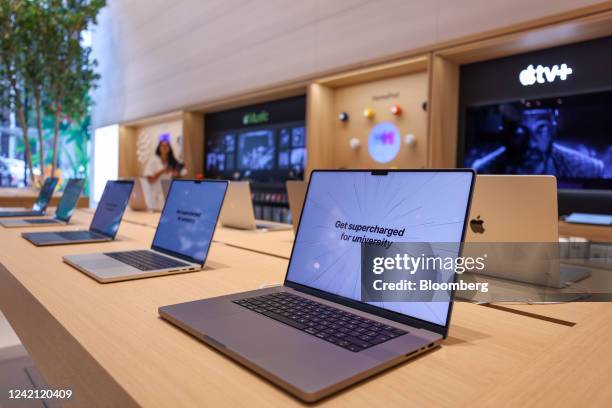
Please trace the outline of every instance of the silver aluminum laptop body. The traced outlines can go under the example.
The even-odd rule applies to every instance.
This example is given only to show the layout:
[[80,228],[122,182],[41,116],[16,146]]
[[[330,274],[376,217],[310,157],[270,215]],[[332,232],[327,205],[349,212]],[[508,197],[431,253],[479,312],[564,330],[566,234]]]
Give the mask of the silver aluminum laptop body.
[[[174,267],[143,271],[118,260],[112,258],[103,253],[68,255],[63,257],[63,261],[96,280],[101,283],[107,283],[138,279],[166,275],[196,271],[201,270],[203,266],[196,263],[186,262],[179,258],[164,254],[162,254],[166,257],[185,264],[180,266]],[[147,251],[158,253],[152,249]]]
[[19,219],[12,219],[0,221],[0,225],[6,228],[20,228],[43,227],[63,225],[68,225],[68,221],[62,220],[55,217],[50,218],[46,217],[42,218],[37,218],[27,219],[23,218]]
[[138,177],[133,178],[134,183],[134,187],[130,196],[129,205],[130,209],[136,211],[145,211],[149,209],[146,199],[142,184],[143,182],[142,178]]
[[[561,265],[557,260],[559,256],[554,245],[558,240],[557,182],[555,176],[541,175],[477,175],[475,184],[466,242],[479,244],[474,246],[467,245],[463,253],[467,256],[481,256],[487,247],[492,252],[485,263],[485,268],[480,274],[502,279],[558,288],[590,276],[590,269]],[[521,257],[508,258],[509,250],[500,248],[501,243],[508,245],[516,244],[517,251],[527,243],[533,246],[533,250]],[[542,261],[553,258],[549,263]]]
[[287,192],[289,207],[292,219],[292,225],[294,232],[296,232],[299,224],[299,220],[303,205],[308,184],[306,181],[289,180],[286,183]]
[[53,217],[49,217],[1,220],[0,223],[3,227],[12,228],[45,227],[49,226],[66,225],[68,224],[76,206],[80,195],[84,186],[84,179],[70,179],[65,189],[61,199],[56,209],[56,212]]
[[36,201],[31,209],[15,207],[4,207],[0,208],[0,218],[13,217],[37,217],[44,216],[49,203],[53,195],[53,193],[58,182],[58,178],[52,177],[47,177],[40,191]]
[[[288,271],[283,286],[269,288],[161,307],[159,313],[161,317],[252,370],[302,400],[312,402],[320,399],[357,382],[436,347],[446,336],[450,319],[451,301],[448,306],[445,324],[438,325],[404,314],[399,314],[383,308],[301,285],[289,280],[293,262],[300,258],[298,247],[308,244],[313,235],[322,231],[321,226],[305,220],[304,213],[315,214],[321,202],[308,201],[319,174],[339,173],[346,174],[356,173],[371,177],[404,172],[429,176],[428,171],[415,170],[381,171],[360,170],[354,171],[327,171],[315,170],[312,174]],[[357,352],[350,351],[309,333],[291,323],[271,317],[242,306],[234,302],[247,298],[271,295],[293,295],[362,318],[369,319],[378,325],[408,332],[400,336]],[[458,234],[463,240],[474,174],[467,169],[469,185],[461,215],[462,224],[456,224],[463,229]],[[412,204],[406,201],[405,206],[396,207],[404,211]],[[396,195],[396,191],[387,191],[389,197]],[[347,191],[346,197],[354,195],[354,190]],[[298,244],[302,236],[310,238]],[[332,209],[335,205],[331,200],[327,203]],[[356,274],[347,271],[347,278]],[[385,204],[385,211],[392,207]],[[295,267],[301,271],[301,263]]]
[[162,191],[164,202],[166,201],[169,192],[171,183],[172,183],[172,179],[160,179]]
[[269,221],[259,220],[255,220],[254,210],[251,196],[250,181],[230,181],[225,202],[221,214],[220,218],[222,226],[227,227],[245,230],[261,230],[278,231],[292,229],[291,225]]
[[[117,180],[107,182],[102,196],[88,230],[55,231],[53,232],[26,232],[21,234],[23,238],[27,240],[36,246],[48,246],[91,243],[108,242],[114,240],[130,196],[134,183],[130,180]],[[116,214],[113,214],[113,218],[107,220],[105,210],[106,206],[112,206],[117,209]],[[113,188],[124,190],[117,192],[118,196],[113,198]]]
[[[210,243],[212,239],[225,193],[227,182],[223,181],[206,181],[181,179],[173,181],[173,186],[179,183],[185,185],[193,185],[203,183],[214,183],[223,186],[223,195],[217,205],[215,205],[210,215],[213,219],[211,228],[207,233],[202,233],[198,238],[208,242],[208,246],[199,252],[204,252],[203,261],[199,262],[184,254],[167,250],[156,246],[157,238],[163,239],[164,232],[160,228],[166,218],[175,217],[177,212],[174,208],[177,204],[180,208],[182,197],[178,188],[173,198],[171,186],[167,201],[161,216],[151,248],[146,250],[125,251],[124,253],[146,252],[150,256],[158,255],[167,260],[174,261],[172,266],[143,270],[115,258],[117,253],[100,253],[69,255],[62,257],[65,262],[101,283],[106,283],[197,271],[203,270]],[[212,199],[204,193],[197,197],[198,202]]]

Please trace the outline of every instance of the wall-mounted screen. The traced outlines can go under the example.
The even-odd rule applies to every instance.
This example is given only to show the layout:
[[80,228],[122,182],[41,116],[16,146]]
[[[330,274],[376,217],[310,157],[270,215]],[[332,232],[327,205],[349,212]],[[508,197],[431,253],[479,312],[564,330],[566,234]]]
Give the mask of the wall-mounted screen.
[[493,60],[463,65],[460,72],[460,121],[457,166],[472,167],[482,174],[541,174],[556,175],[560,189],[612,189],[612,77],[609,72],[612,67],[612,36]]
[[288,179],[302,179],[306,163],[305,95],[206,115],[205,124],[205,175],[210,178],[247,179],[268,182],[282,182]]
[[612,111],[612,91],[532,100],[525,100],[467,107],[466,113],[464,166],[473,168],[482,174],[550,174],[556,176],[561,187],[588,188],[609,188],[612,183]]

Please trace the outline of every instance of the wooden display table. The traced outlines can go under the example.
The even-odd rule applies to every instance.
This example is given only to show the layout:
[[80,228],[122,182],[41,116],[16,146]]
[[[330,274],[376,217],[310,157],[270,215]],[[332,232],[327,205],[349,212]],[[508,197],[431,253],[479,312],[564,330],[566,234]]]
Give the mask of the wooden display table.
[[[0,228],[0,241],[3,247],[0,253],[0,307],[52,387],[74,389],[76,399],[62,403],[67,406],[252,406],[295,406],[301,403],[255,374],[160,319],[157,313],[158,306],[253,289],[283,280],[287,265],[286,260],[217,243],[211,245],[206,271],[102,285],[63,263],[60,256],[67,254],[145,248],[150,245],[155,229],[124,222],[119,231],[119,240],[109,243],[37,248],[19,237],[20,230]],[[326,406],[447,406],[470,405],[482,398],[500,402],[521,385],[516,383],[527,372],[531,373],[529,387],[548,393],[550,384],[574,379],[574,385],[555,389],[555,397],[602,393],[599,405],[610,405],[612,401],[609,391],[587,386],[604,380],[610,368],[610,346],[599,341],[583,341],[579,355],[570,353],[570,347],[583,339],[584,333],[576,328],[471,304],[457,303],[454,308],[450,336],[440,348],[411,362],[401,365],[322,402]],[[612,318],[602,321],[603,317],[593,321],[600,324],[597,334],[609,336],[612,332]],[[542,369],[559,367],[554,357],[564,359],[566,366],[563,372],[550,371],[538,376]],[[77,223],[87,224],[92,215],[79,211],[75,216]],[[591,358],[588,365],[578,363],[588,353],[601,358]]]
[[[225,228],[218,224],[213,239],[214,241],[224,243],[239,248],[283,258],[289,259],[293,245],[294,235],[293,230],[273,231],[254,231]],[[123,221],[131,223],[156,228],[160,217],[160,212],[144,211],[133,211],[128,209],[124,215]]]
[[588,239],[589,241],[602,242],[612,242],[612,227],[589,225],[567,223],[560,220],[559,225],[559,235],[569,237],[582,237]]
[[[34,204],[39,195],[39,191],[28,188],[0,188],[0,207],[14,207],[31,208]],[[84,208],[89,206],[89,198],[83,196],[79,198],[77,205],[78,208]],[[56,206],[61,198],[62,194],[58,192],[55,192],[50,202],[49,206]]]

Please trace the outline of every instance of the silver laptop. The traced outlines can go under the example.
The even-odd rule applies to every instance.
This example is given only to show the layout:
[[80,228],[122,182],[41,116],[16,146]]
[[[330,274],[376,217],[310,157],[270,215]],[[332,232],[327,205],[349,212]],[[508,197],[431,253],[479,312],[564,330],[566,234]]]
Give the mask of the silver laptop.
[[167,198],[171,183],[172,183],[172,179],[160,179],[164,203]]
[[228,188],[227,195],[220,217],[221,223],[224,227],[236,228],[246,230],[267,230],[271,231],[290,230],[292,225],[275,222],[260,220],[256,220],[252,200],[250,185],[250,181],[231,181]]
[[[590,276],[589,269],[560,264],[557,244],[559,239],[558,226],[557,193],[557,181],[554,176],[540,175],[477,175],[476,180],[468,230],[464,252],[466,256],[479,256],[489,251],[485,269],[479,272],[484,275],[516,281],[558,288]],[[520,251],[521,256],[512,256]],[[479,245],[469,245],[475,242]]]
[[5,227],[11,228],[24,227],[41,227],[58,225],[67,225],[76,207],[84,186],[85,180],[83,179],[69,179],[62,195],[53,217],[49,218],[12,219],[0,221],[0,224]]
[[297,227],[298,227],[307,188],[308,183],[304,181],[291,180],[286,182],[287,193],[290,212],[291,213],[292,225],[294,232],[297,232]]
[[113,241],[116,235],[129,199],[133,186],[133,180],[108,181],[105,186],[103,193],[88,230],[57,231],[51,232],[40,232],[22,233],[22,237],[37,246],[45,246],[102,242]]
[[64,256],[62,260],[102,283],[136,279],[201,270],[205,263],[227,187],[227,181],[181,180],[173,181],[150,249]]
[[149,209],[145,195],[143,187],[143,179],[138,177],[133,178],[134,183],[134,187],[130,196],[129,202],[129,206],[131,210],[138,211],[145,211]]
[[53,195],[53,193],[58,182],[58,178],[52,177],[47,177],[39,193],[37,200],[31,210],[18,209],[12,208],[0,208],[0,217],[9,217],[44,216],[49,203]]
[[[236,360],[292,394],[306,401],[314,401],[440,345],[448,331],[453,300],[430,302],[388,302],[366,303],[361,300],[361,243],[341,240],[338,222],[354,225],[374,225],[390,228],[405,228],[406,234],[396,240],[407,242],[461,242],[465,229],[474,173],[470,170],[355,170],[321,171],[314,170],[311,176],[300,222],[284,284],[280,286],[168,306],[159,308],[160,316],[221,352]],[[374,239],[381,238],[378,234],[363,231],[359,234]]]

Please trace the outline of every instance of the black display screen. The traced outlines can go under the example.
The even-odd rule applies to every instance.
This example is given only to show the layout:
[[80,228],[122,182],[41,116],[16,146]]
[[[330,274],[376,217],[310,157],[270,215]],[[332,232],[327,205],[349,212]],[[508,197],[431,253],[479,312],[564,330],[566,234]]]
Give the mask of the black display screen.
[[263,181],[280,181],[303,178],[306,161],[305,95],[206,115],[205,123],[205,175],[210,178],[247,179]]
[[475,168],[480,174],[548,174],[557,176],[559,188],[574,189],[612,189],[612,102],[612,36],[493,60],[461,66],[460,93],[460,118],[457,165]]
[[479,174],[548,174],[557,176],[560,188],[611,188],[612,182],[612,91],[533,100],[526,100],[479,106],[468,107],[466,114],[465,151],[463,166],[474,168]]

